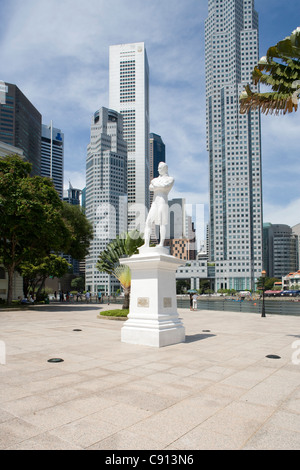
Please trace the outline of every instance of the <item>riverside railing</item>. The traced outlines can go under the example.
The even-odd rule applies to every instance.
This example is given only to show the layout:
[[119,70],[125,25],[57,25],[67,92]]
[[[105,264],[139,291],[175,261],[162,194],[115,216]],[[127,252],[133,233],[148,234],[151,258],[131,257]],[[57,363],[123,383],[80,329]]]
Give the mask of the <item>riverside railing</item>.
[[[201,300],[203,299],[197,301],[197,310],[205,310],[228,311],[234,311],[260,314],[262,311],[262,300],[249,301],[247,300],[242,301],[229,299],[215,300]],[[300,301],[296,301],[290,300],[286,301],[274,300],[265,300],[265,310],[266,314],[293,315],[300,316]],[[177,308],[190,308],[189,299],[177,298]]]
[[[224,299],[199,299],[197,303],[197,310],[234,311],[261,314],[262,310],[262,300],[242,300],[244,301],[222,298]],[[265,300],[265,313],[268,314],[291,315],[300,316],[300,300],[297,299],[293,300]],[[115,297],[111,296],[110,298],[104,297],[103,303],[107,304],[108,302],[112,304],[123,304],[125,298],[121,297]],[[190,303],[188,298],[183,298],[177,297],[177,308],[183,308],[190,309]]]

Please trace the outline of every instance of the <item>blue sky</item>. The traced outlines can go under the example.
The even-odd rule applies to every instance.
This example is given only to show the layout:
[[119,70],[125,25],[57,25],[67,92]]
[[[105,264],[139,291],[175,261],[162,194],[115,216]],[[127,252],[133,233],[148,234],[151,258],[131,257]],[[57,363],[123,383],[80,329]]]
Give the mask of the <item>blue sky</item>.
[[[49,124],[52,119],[54,126],[59,128],[65,133],[65,186],[70,181],[74,187],[84,188],[85,182],[85,165],[86,149],[89,139],[91,118],[94,112],[102,106],[108,106],[108,71],[109,45],[143,41],[146,46],[150,69],[150,113],[151,131],[160,135],[165,143],[169,171],[175,178],[175,185],[170,197],[185,197],[188,204],[204,204],[206,217],[208,212],[208,158],[206,148],[205,107],[204,32],[204,22],[207,15],[207,0],[75,0],[0,0],[0,80],[16,84],[42,114],[44,124]],[[264,221],[294,225],[300,222],[300,159],[299,144],[300,112],[280,117],[262,116],[262,141]],[[260,36],[260,56],[264,55],[269,47],[291,33],[300,23],[299,0],[280,1],[256,0],[255,5],[259,14]]]

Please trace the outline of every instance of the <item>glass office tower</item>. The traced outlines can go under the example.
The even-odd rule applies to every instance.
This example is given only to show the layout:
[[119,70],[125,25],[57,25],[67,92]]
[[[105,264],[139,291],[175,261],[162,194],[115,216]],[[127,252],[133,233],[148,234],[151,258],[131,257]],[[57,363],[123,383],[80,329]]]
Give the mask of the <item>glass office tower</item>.
[[53,127],[52,120],[50,125],[42,125],[41,155],[41,176],[48,177],[52,180],[57,191],[61,199],[63,199],[63,182],[64,160],[64,135],[61,130]]
[[160,162],[164,162],[166,161],[165,152],[165,145],[163,141],[162,140],[161,136],[154,133],[150,133],[149,137],[150,147],[150,181],[154,178],[158,177],[159,175],[158,170],[158,166]]
[[263,267],[266,271],[268,277],[272,277],[281,279],[282,277],[287,275],[291,272],[296,272],[299,268],[299,263],[298,252],[299,242],[298,237],[290,226],[283,224],[279,224],[263,223]]
[[215,263],[216,280],[215,285],[216,291],[220,288],[242,290],[255,288],[255,281],[261,275],[262,265],[262,205],[260,111],[252,111],[248,114],[242,116],[239,111],[239,97],[246,84],[251,82],[252,71],[258,60],[258,17],[253,0],[208,0],[208,17],[205,23],[206,110],[207,148],[209,154],[210,176],[210,261]]
[[24,159],[32,164],[32,175],[41,175],[41,137],[42,117],[40,113],[16,85],[8,83],[0,82],[0,141],[19,148],[23,151]]
[[[149,139],[150,146],[149,149],[149,156],[150,178],[150,182],[154,178],[159,176],[158,170],[158,166],[160,162],[166,162],[165,151],[165,145],[160,135],[155,134],[150,132]],[[153,197],[153,193],[151,190],[150,195],[150,206],[152,205]]]
[[150,203],[150,194],[149,190],[150,178],[149,155],[149,69],[147,55],[144,43],[135,43],[110,46],[109,65],[109,106],[123,115],[124,138],[128,145],[128,215],[129,229],[138,228],[142,233],[144,230],[144,223]]
[[114,277],[99,271],[96,266],[100,254],[106,247],[108,243],[115,239],[119,235],[127,231],[127,145],[123,138],[123,117],[115,111],[106,108],[102,108],[94,114],[92,121],[90,142],[87,149],[86,172],[85,211],[86,216],[93,226],[94,236],[89,249],[89,253],[86,259],[86,289],[93,293],[100,291],[109,295],[119,288],[119,284]]

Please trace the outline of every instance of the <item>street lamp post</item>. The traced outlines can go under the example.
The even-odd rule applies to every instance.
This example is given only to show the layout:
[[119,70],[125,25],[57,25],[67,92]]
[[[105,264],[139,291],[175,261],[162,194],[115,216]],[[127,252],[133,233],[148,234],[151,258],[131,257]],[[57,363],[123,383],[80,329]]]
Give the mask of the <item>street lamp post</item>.
[[263,294],[262,308],[262,312],[261,317],[266,317],[265,312],[265,294],[264,296],[265,292],[265,282],[266,272],[264,269],[261,274],[263,283],[262,289],[263,291],[262,296]]

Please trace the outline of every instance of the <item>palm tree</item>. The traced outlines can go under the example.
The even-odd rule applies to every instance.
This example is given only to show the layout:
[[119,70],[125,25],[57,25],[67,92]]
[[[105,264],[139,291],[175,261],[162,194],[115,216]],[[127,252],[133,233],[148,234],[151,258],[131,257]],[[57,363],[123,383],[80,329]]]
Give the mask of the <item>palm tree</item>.
[[245,86],[245,90],[240,97],[240,111],[242,115],[253,109],[259,109],[266,114],[270,113],[283,114],[290,113],[298,110],[298,102],[300,90],[300,26],[291,33],[292,34],[268,49],[266,57],[262,57],[252,73],[253,83],[257,85],[261,83],[271,87],[273,92],[263,93],[256,93],[252,92],[249,85]]
[[131,274],[130,269],[127,265],[120,264],[119,259],[122,258],[131,256],[138,253],[138,248],[145,243],[141,235],[137,230],[135,230],[121,235],[107,245],[106,249],[100,254],[97,265],[96,264],[98,270],[114,276],[118,279],[124,291],[124,303],[122,308],[125,309],[129,308],[129,304],[131,281]]

